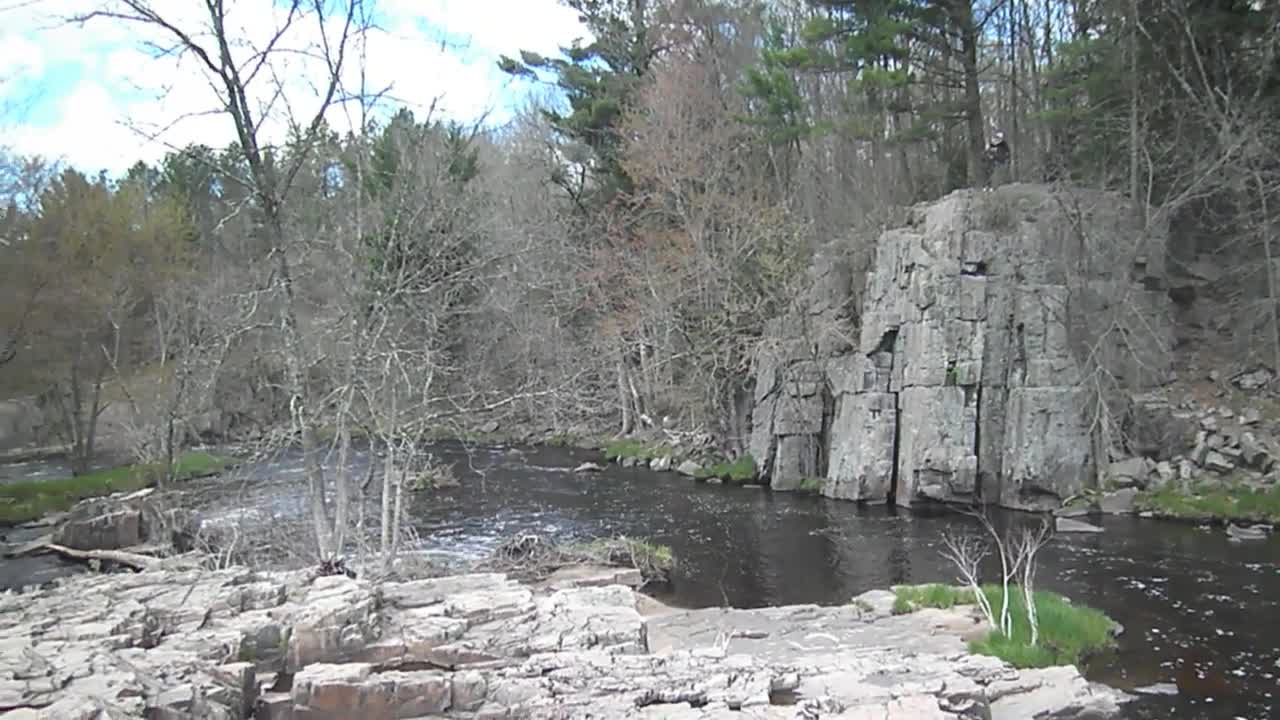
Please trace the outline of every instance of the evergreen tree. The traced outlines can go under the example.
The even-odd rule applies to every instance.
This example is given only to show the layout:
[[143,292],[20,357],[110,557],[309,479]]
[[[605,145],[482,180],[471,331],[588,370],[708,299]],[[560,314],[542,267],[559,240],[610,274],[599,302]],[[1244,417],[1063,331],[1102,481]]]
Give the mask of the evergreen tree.
[[551,109],[543,111],[555,130],[570,142],[582,145],[588,150],[593,187],[580,187],[563,175],[554,178],[583,205],[590,194],[603,202],[634,187],[621,164],[619,154],[622,144],[617,124],[636,87],[660,52],[656,39],[656,15],[650,0],[562,0],[580,14],[580,20],[596,39],[585,45],[578,41],[562,49],[563,58],[550,58],[522,50],[519,61],[503,55],[497,64],[507,74],[538,79],[543,72],[551,75],[568,102],[568,112]]

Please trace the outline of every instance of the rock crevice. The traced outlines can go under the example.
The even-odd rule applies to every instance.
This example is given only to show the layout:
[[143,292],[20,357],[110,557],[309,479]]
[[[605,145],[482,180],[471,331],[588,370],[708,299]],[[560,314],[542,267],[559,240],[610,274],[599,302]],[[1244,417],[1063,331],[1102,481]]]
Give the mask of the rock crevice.
[[[822,493],[835,498],[909,505],[921,501],[986,501],[1012,507],[1051,505],[1094,484],[1098,450],[1114,408],[1108,405],[1126,394],[1167,383],[1172,326],[1169,299],[1164,289],[1164,232],[1139,225],[1124,199],[1102,192],[1012,184],[992,193],[956,192],[939,201],[911,208],[903,225],[880,233],[865,279],[833,259],[847,255],[831,248],[814,263],[811,287],[793,316],[775,321],[759,355],[751,452],[775,489],[793,489],[822,467]],[[826,404],[805,390],[822,383],[833,388]],[[832,415],[827,443],[815,428],[825,412]]]

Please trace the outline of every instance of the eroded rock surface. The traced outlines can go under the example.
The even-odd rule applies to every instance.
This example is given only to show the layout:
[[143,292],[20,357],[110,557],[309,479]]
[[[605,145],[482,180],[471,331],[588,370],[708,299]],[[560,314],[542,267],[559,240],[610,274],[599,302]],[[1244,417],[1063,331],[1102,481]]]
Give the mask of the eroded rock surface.
[[647,620],[636,610],[641,597],[623,586],[531,588],[494,573],[370,585],[347,577],[229,570],[216,572],[156,572],[78,577],[45,591],[0,597],[0,711],[8,718],[262,718],[379,720],[418,717],[501,718],[967,718],[1106,717],[1116,712],[1121,694],[1088,683],[1072,668],[1020,673],[992,658],[967,655],[961,638],[978,627],[965,611],[929,611],[893,618],[879,595],[837,609],[802,606],[754,610],[667,612]]
[[1096,445],[1117,440],[1096,434],[1096,400],[1118,404],[1113,415],[1119,418],[1126,393],[1158,386],[1170,379],[1171,305],[1164,282],[1164,235],[1159,230],[1143,234],[1126,201],[1108,193],[1014,184],[992,193],[956,192],[937,202],[912,208],[902,226],[887,230],[872,244],[865,237],[851,241],[876,247],[864,280],[838,254],[815,261],[810,292],[793,315],[776,321],[758,360],[751,453],[775,489],[794,489],[806,478],[823,477],[822,493],[830,497],[910,505],[921,500],[968,501],[977,497],[1011,507],[1053,506],[1095,482]]

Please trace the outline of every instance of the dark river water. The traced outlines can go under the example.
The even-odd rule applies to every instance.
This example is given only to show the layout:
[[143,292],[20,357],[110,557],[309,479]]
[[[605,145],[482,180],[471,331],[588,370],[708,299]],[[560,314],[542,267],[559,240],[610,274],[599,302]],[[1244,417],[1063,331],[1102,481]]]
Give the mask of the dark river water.
[[[952,582],[956,574],[938,554],[944,530],[977,532],[974,520],[951,512],[914,513],[749,488],[706,485],[676,475],[610,467],[604,473],[574,474],[572,468],[597,454],[549,448],[465,448],[447,445],[436,450],[453,464],[464,484],[460,488],[414,493],[408,509],[423,548],[462,561],[478,559],[511,534],[533,532],[568,540],[625,534],[668,544],[679,561],[671,582],[658,596],[674,605],[754,607],[796,603],[841,604],[862,591],[903,583]],[[1104,534],[1058,535],[1040,555],[1038,585],[1103,610],[1125,626],[1118,651],[1093,660],[1086,671],[1090,678],[1127,689],[1163,683],[1177,685],[1178,695],[1144,699],[1129,708],[1127,717],[1221,720],[1280,718],[1280,538],[1244,543],[1230,542],[1222,530],[1168,522],[1115,517],[1102,520]],[[292,458],[241,470],[204,486],[200,503],[209,513],[248,513],[269,521],[301,516],[300,463]]]

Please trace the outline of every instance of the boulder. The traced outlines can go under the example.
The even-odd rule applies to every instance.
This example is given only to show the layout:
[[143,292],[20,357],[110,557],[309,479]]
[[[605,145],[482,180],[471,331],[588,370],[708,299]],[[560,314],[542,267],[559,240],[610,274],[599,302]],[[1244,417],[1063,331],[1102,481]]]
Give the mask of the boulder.
[[1230,522],[1227,527],[1226,532],[1230,539],[1237,541],[1252,540],[1262,540],[1267,538],[1270,530],[1270,526],[1261,525],[1240,526]]
[[1212,450],[1206,453],[1204,461],[1201,464],[1207,469],[1220,474],[1225,474],[1230,472],[1235,468],[1235,464],[1224,454],[1218,451]]
[[1265,472],[1269,471],[1274,463],[1274,458],[1270,450],[1258,437],[1253,431],[1247,431],[1241,434],[1239,441],[1240,457],[1249,467]]
[[1110,463],[1105,475],[1106,484],[1115,488],[1132,487],[1146,488],[1149,477],[1155,469],[1155,463],[1146,457],[1134,457]]
[[1274,378],[1274,373],[1271,369],[1264,367],[1258,367],[1235,374],[1231,379],[1232,384],[1241,389],[1247,391],[1254,391],[1262,389],[1271,383]]
[[696,477],[702,470],[701,466],[696,462],[692,460],[685,460],[678,465],[676,470],[679,474],[691,477]]
[[[1076,349],[1101,342],[1096,356],[1119,382],[1115,412],[1133,417],[1145,453],[1166,460],[1182,452],[1195,423],[1152,392],[1172,376],[1166,348],[1173,334],[1169,298],[1163,290],[1164,233],[1138,233],[1126,200],[1104,192],[1012,183],[991,194],[959,190],[938,201],[910,208],[905,221],[873,238],[855,238],[823,248],[811,267],[807,292],[787,315],[770,322],[755,361],[755,394],[750,449],[761,475],[777,490],[795,490],[805,478],[824,477],[823,495],[850,500],[897,503],[994,501],[1016,508],[1049,508],[1095,484],[1097,464],[1088,421],[1088,398],[1078,388],[1084,370]],[[1081,219],[1064,216],[1060,194],[1066,192],[1073,207],[1087,208],[1085,243],[1070,229]],[[1111,342],[1104,331],[1116,324],[1144,327],[1141,341]],[[865,277],[855,273],[849,244],[876,248]],[[1084,262],[1097,270],[1087,285],[1077,285],[1064,269]]]
[[1058,533],[1099,533],[1103,532],[1103,528],[1092,524],[1070,518],[1062,517],[1055,517],[1055,528]]
[[1133,397],[1128,418],[1126,435],[1130,449],[1137,454],[1159,460],[1168,460],[1189,450],[1194,444],[1199,423],[1193,412],[1173,407],[1163,392],[1157,390],[1138,394]]
[[1132,514],[1138,493],[1137,488],[1126,488],[1105,493],[1100,498],[1098,503],[1100,511],[1107,514]]
[[144,531],[143,511],[139,503],[122,502],[119,498],[89,498],[78,503],[71,509],[53,534],[53,543],[67,547],[82,550],[113,550],[142,544],[146,538]]

